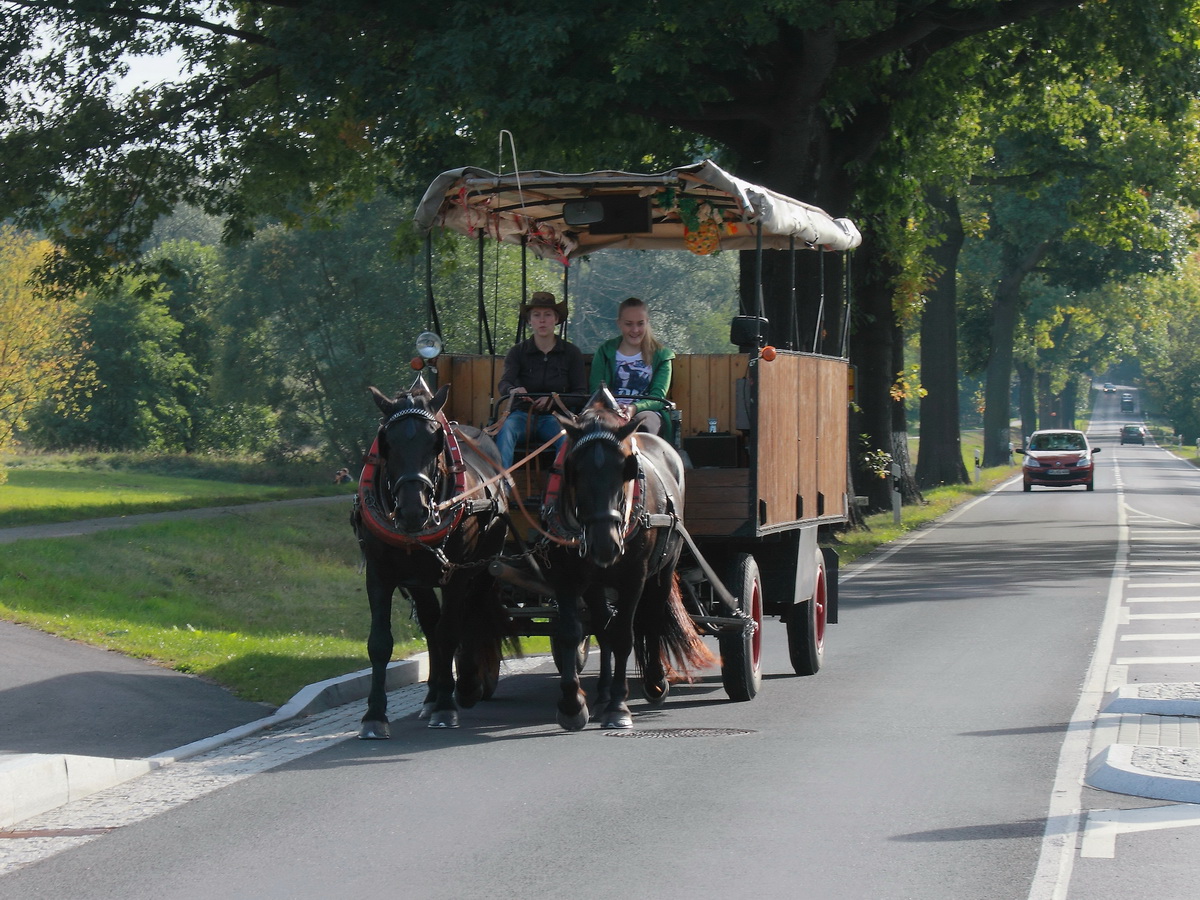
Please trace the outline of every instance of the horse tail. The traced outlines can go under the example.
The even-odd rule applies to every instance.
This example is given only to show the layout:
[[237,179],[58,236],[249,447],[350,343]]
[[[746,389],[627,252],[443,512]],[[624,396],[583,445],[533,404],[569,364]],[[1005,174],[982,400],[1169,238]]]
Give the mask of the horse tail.
[[649,598],[644,595],[635,615],[635,634],[634,651],[638,666],[644,673],[648,661],[655,660],[661,665],[669,680],[693,682],[695,670],[716,667],[720,662],[706,645],[684,605],[678,574],[672,570],[670,584],[661,602],[646,602]]

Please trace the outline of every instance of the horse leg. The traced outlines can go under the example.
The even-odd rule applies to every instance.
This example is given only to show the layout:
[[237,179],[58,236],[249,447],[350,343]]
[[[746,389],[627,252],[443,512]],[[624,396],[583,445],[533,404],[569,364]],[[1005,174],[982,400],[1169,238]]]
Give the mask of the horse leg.
[[581,688],[579,673],[576,663],[578,648],[584,637],[584,629],[580,617],[580,598],[577,587],[556,590],[558,613],[557,627],[552,638],[553,655],[560,674],[560,687],[562,695],[558,701],[556,721],[564,730],[575,731],[583,729],[589,718],[586,696]]
[[595,637],[599,662],[599,671],[596,687],[596,717],[608,703],[611,695],[612,673],[612,649],[606,633],[605,626],[610,616],[604,587],[596,584],[585,593],[585,599],[589,613],[589,620]]
[[608,705],[611,696],[613,673],[613,657],[612,648],[607,638],[601,633],[596,636],[597,646],[600,659],[599,672],[596,688],[596,698],[597,714]]
[[499,661],[491,651],[492,644],[496,644],[496,653],[499,654],[499,635],[493,640],[490,634],[490,622],[487,604],[492,601],[489,592],[495,588],[489,576],[473,577],[465,587],[460,605],[458,646],[456,658],[456,700],[462,708],[471,708],[483,698],[485,691],[484,679],[491,668],[491,663]]
[[627,668],[632,649],[632,625],[627,619],[624,624],[629,627],[622,627],[623,615],[613,622],[611,641],[612,665],[613,669],[610,696],[603,712],[602,727],[616,729],[631,729],[633,725],[632,714],[627,704],[628,694]]
[[430,658],[429,692],[426,699],[431,705],[428,724],[429,728],[450,728],[459,726],[458,708],[454,696],[455,682],[453,668],[459,637],[462,600],[462,585],[454,577],[442,588],[442,606],[435,631],[429,638]]
[[666,675],[666,668],[668,664],[665,642],[667,629],[667,596],[674,578],[672,574],[649,580],[643,590],[634,621],[634,654],[642,673],[643,690],[647,701],[653,707],[661,706],[669,693],[669,682]]
[[371,678],[366,711],[361,722],[359,738],[366,740],[380,740],[390,738],[389,721],[386,712],[386,672],[394,646],[391,624],[392,597],[395,589],[394,583],[381,575],[379,562],[368,559],[366,583],[371,613],[371,625],[367,643],[368,653],[371,664]]
[[439,670],[436,662],[439,650],[435,639],[441,616],[440,605],[435,592],[432,588],[414,587],[404,589],[411,602],[419,626],[426,639],[429,661],[429,675],[427,679],[427,692],[418,715],[419,720],[428,718],[433,711],[436,697],[436,684],[434,673]]
[[629,729],[633,727],[632,715],[627,704],[629,691],[627,673],[629,659],[633,651],[635,615],[644,584],[645,568],[640,562],[629,566],[629,570],[619,581],[617,598],[615,602],[615,613],[606,625],[605,632],[613,659],[613,670],[610,696],[602,717],[603,728]]

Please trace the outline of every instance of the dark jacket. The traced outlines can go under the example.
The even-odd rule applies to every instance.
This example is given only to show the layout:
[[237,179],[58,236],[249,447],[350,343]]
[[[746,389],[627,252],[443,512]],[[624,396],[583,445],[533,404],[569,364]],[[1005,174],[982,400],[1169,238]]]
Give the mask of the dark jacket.
[[499,393],[503,396],[518,386],[533,394],[565,393],[572,394],[584,394],[588,391],[583,354],[575,345],[556,337],[556,344],[548,354],[538,349],[532,337],[513,346],[506,356],[502,375],[498,387]]

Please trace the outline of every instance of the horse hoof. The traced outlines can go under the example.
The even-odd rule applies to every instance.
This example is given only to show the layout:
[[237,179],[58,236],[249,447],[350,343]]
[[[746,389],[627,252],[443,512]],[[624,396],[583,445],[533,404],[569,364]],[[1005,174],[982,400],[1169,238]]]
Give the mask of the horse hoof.
[[557,724],[566,731],[579,731],[583,729],[589,720],[589,712],[585,703],[577,714],[571,715],[559,711],[557,715]]
[[646,683],[644,686],[646,699],[649,705],[653,707],[657,707],[663,704],[669,692],[669,684],[665,679],[657,683]]
[[617,709],[607,711],[603,719],[602,727],[606,729],[618,729],[625,730],[632,729],[633,725],[632,714],[626,709]]
[[428,728],[455,728],[459,727],[459,719],[457,711],[450,710],[448,711],[435,711],[429,716]]
[[431,701],[426,701],[422,706],[418,714],[418,719],[426,719],[431,716],[436,706],[435,702]]
[[359,740],[385,740],[390,739],[390,728],[387,722],[374,721],[368,722],[364,721],[361,726],[359,736]]

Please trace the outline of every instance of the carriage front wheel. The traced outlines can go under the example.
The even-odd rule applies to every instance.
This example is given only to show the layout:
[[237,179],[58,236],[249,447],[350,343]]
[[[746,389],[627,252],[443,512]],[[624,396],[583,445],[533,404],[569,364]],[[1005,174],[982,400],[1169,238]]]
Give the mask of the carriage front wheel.
[[761,578],[756,560],[750,553],[739,553],[733,559],[725,584],[737,601],[740,610],[754,623],[739,633],[722,633],[718,638],[722,664],[721,672],[723,685],[730,700],[746,701],[754,698],[761,687],[762,675],[761,661],[763,608]]
[[828,597],[825,564],[823,554],[818,549],[817,554],[816,578],[812,597],[791,607],[787,617],[787,632],[790,658],[796,674],[804,676],[817,674],[823,661],[825,632],[828,619]]

